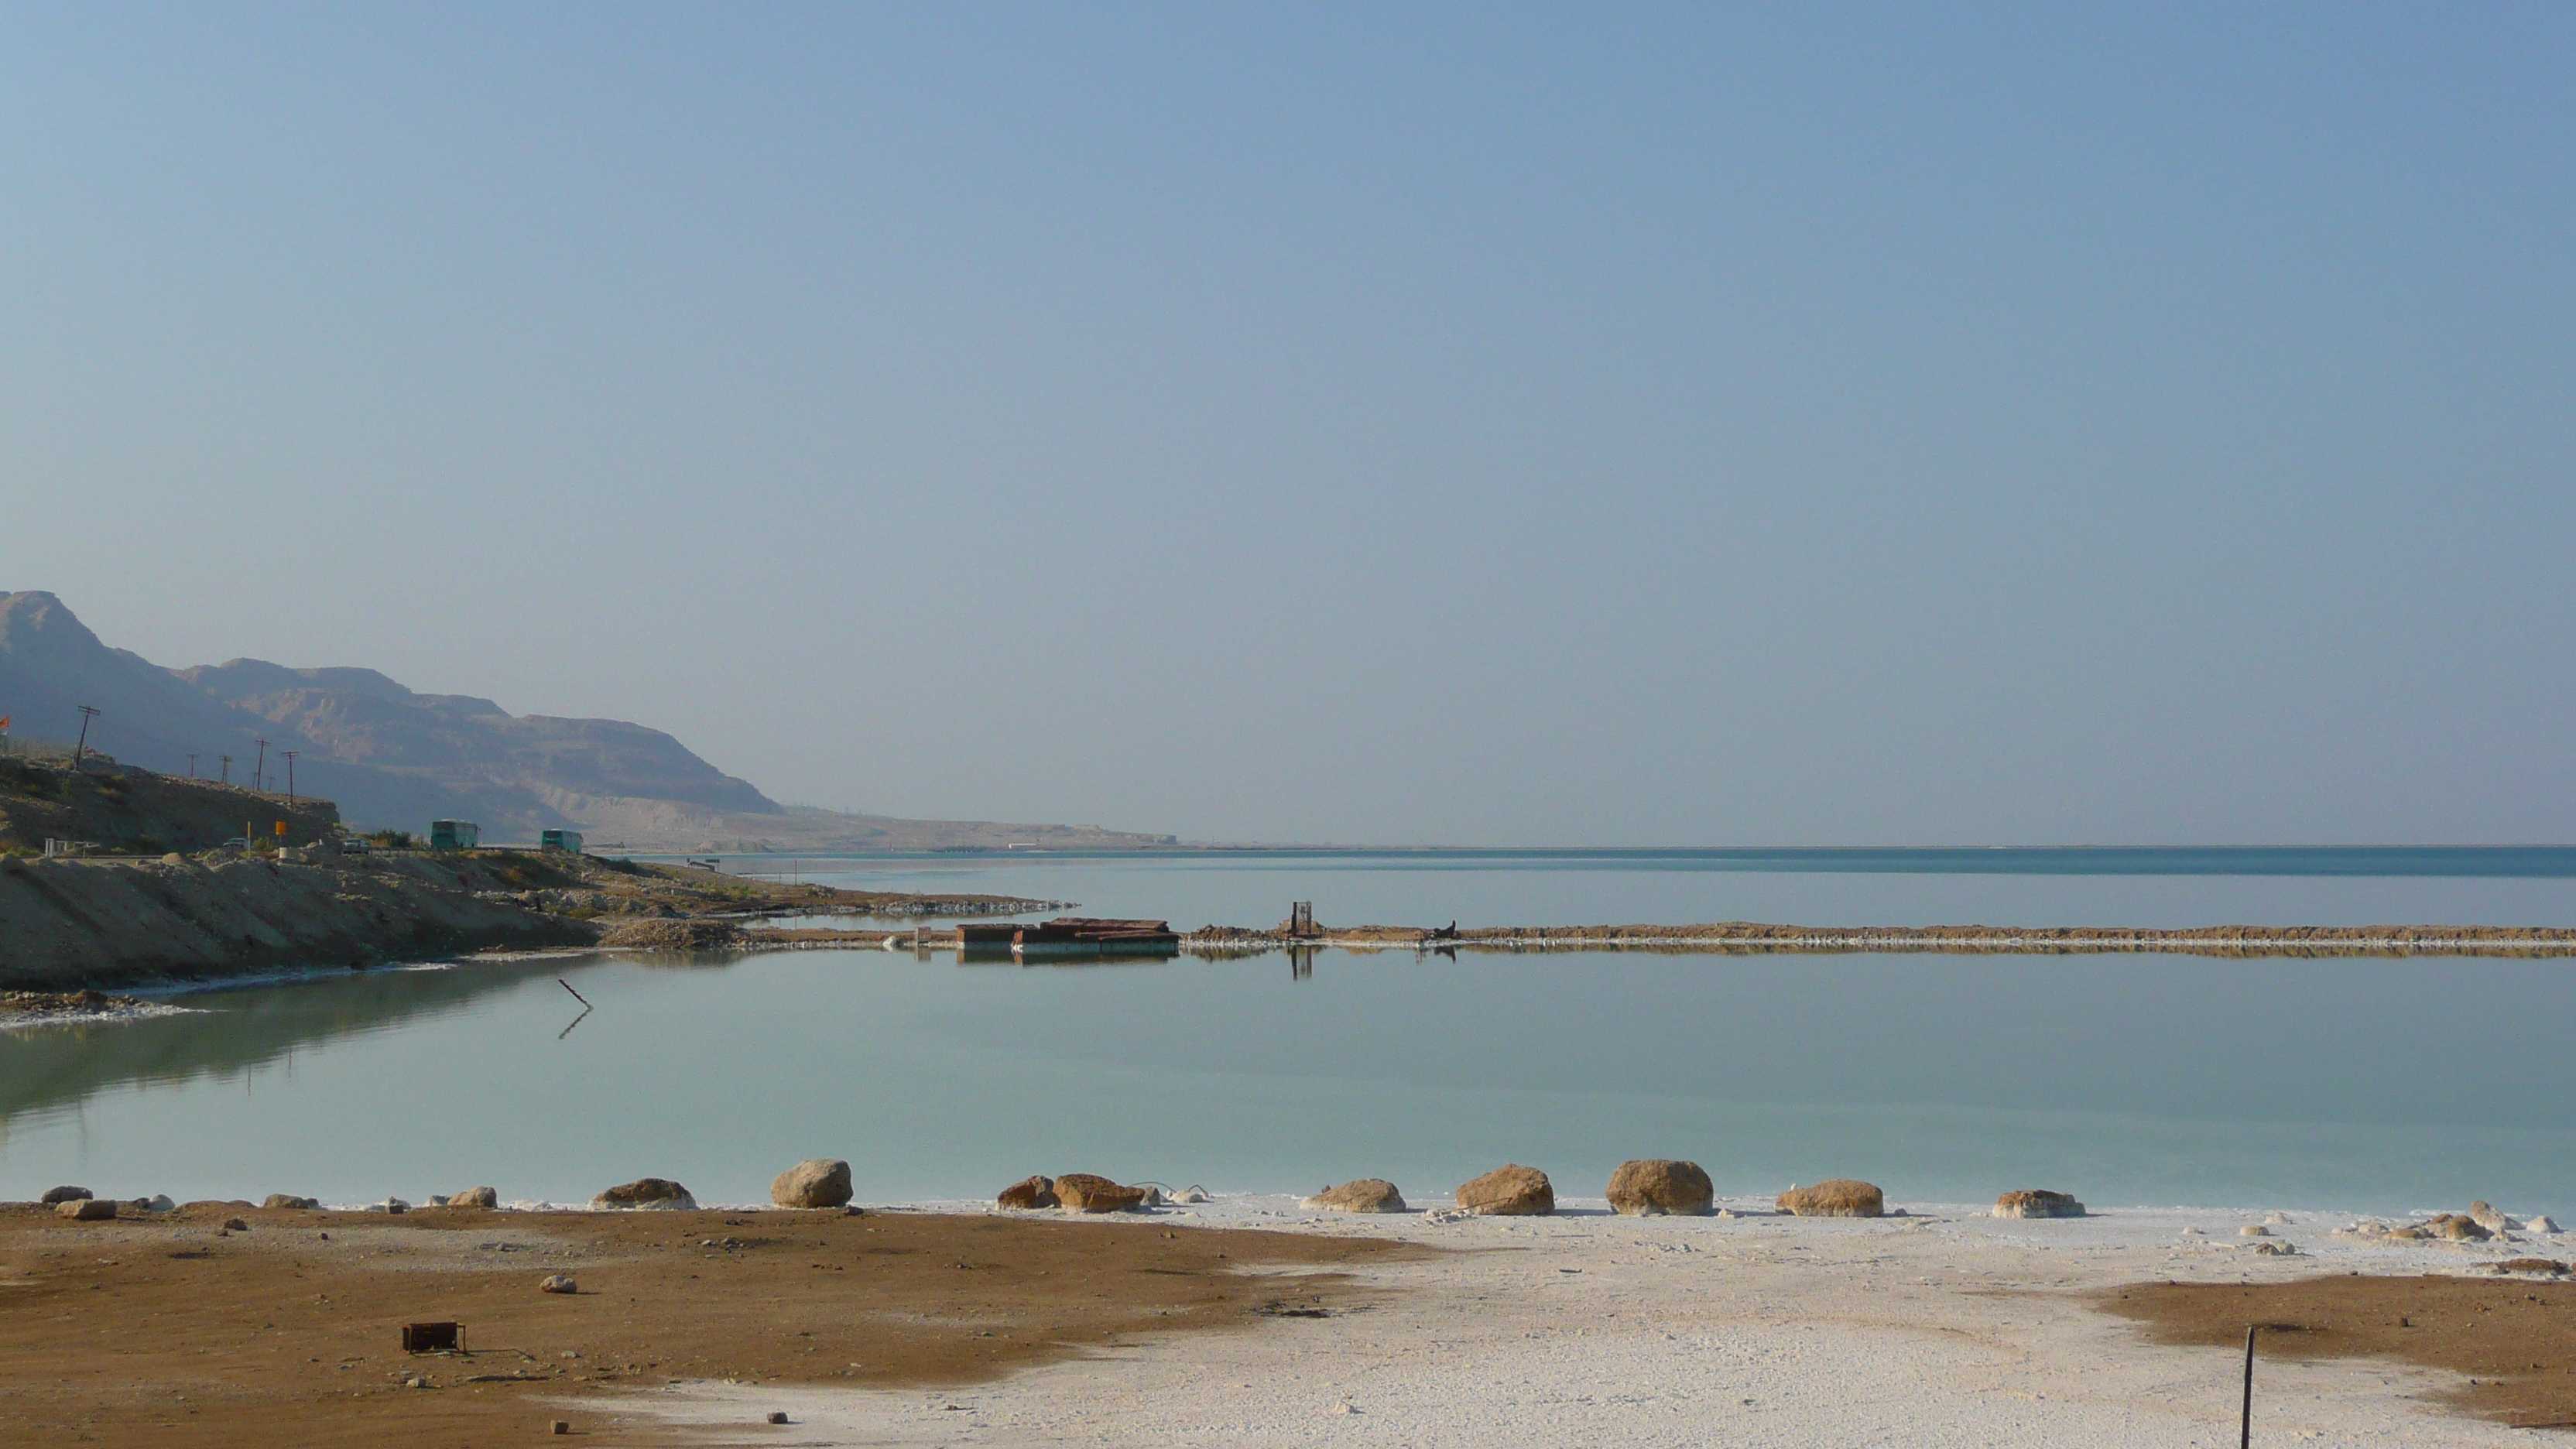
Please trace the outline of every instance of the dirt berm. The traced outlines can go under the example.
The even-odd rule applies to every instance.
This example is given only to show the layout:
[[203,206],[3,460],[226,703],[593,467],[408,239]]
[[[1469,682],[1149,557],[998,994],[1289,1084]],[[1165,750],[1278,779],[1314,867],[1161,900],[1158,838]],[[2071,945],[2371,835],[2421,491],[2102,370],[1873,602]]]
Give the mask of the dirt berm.
[[241,974],[276,968],[370,964],[486,948],[589,944],[601,933],[587,921],[529,908],[503,893],[512,885],[479,861],[405,853],[286,862],[225,851],[195,858],[42,860],[0,856],[0,989],[62,990]]

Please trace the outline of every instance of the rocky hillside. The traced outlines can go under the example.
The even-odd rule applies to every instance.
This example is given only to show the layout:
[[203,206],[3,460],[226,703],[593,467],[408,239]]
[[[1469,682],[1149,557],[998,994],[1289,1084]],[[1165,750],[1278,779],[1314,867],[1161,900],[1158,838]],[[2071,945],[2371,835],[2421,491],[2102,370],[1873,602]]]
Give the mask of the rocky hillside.
[[287,843],[306,844],[336,832],[340,820],[332,802],[259,794],[242,787],[156,774],[93,757],[76,773],[65,759],[0,758],[0,852],[35,852],[47,838],[80,841],[113,851],[146,854],[202,850],[248,833],[273,841],[276,822],[288,823]]
[[745,781],[724,774],[663,732],[620,721],[511,715],[493,700],[417,693],[373,669],[292,669],[252,659],[174,671],[105,644],[50,592],[0,594],[0,716],[13,716],[16,734],[69,742],[80,728],[79,704],[99,708],[89,741],[130,764],[184,777],[194,754],[197,773],[251,786],[263,736],[270,789],[284,789],[283,750],[299,750],[295,771],[298,794],[335,801],[352,827],[421,829],[435,816],[478,820],[494,837],[529,839],[542,828],[584,825],[557,804],[571,797],[637,797],[737,815],[776,814],[782,809]]

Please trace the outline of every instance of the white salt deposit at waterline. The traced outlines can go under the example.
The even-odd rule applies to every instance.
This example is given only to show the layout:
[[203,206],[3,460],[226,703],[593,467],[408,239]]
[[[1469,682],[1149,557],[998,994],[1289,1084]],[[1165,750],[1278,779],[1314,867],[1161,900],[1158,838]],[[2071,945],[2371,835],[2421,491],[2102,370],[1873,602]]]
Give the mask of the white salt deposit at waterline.
[[[800,1445],[1028,1445],[1162,1443],[1467,1446],[1537,1442],[1665,1445],[2156,1446],[2233,1443],[2241,1357],[2229,1350],[2154,1346],[2129,1324],[2085,1306],[2086,1291],[2142,1280],[2273,1282],[2331,1272],[2470,1272],[2507,1255],[2566,1256],[2567,1237],[2495,1245],[2368,1245],[2335,1237],[2354,1215],[2294,1210],[2128,1209],[2063,1220],[1996,1220],[1978,1206],[1909,1206],[1909,1217],[1853,1220],[1770,1217],[1768,1200],[1727,1200],[1737,1218],[1626,1218],[1576,1198],[1559,1217],[1439,1219],[1424,1213],[1353,1218],[1301,1210],[1294,1199],[1221,1196],[1210,1204],[1155,1212],[1155,1221],[1397,1238],[1467,1251],[1368,1271],[1362,1281],[1387,1290],[1327,1319],[1277,1319],[1243,1334],[1178,1334],[951,1394],[688,1383],[639,1398],[588,1401],[586,1411],[689,1424],[718,1442],[776,1442],[764,1414],[786,1410]],[[2380,1361],[2266,1361],[2258,1368],[2255,1433],[2261,1443],[2527,1447],[2529,1433],[2458,1415],[2426,1400],[2453,1377]],[[2278,1257],[2253,1246],[2287,1242],[2297,1253]]]

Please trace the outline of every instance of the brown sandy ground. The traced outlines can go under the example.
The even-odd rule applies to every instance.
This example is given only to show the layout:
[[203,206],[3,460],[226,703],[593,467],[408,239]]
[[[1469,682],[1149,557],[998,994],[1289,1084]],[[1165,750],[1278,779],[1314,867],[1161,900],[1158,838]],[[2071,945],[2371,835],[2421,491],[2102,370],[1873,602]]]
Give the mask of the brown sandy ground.
[[[601,1443],[649,1437],[566,1402],[681,1380],[956,1388],[1156,1333],[1229,1330],[1351,1306],[1353,1291],[1333,1266],[1432,1254],[1400,1243],[1228,1230],[1175,1231],[1152,1223],[902,1213],[744,1212],[521,1214],[433,1209],[402,1215],[249,1210],[237,1204],[192,1203],[169,1215],[77,1224],[35,1205],[0,1205],[0,1443],[506,1446],[549,1442],[556,1417]],[[465,1325],[466,1354],[406,1355],[400,1325],[439,1319]],[[576,1277],[577,1295],[540,1293],[539,1280],[558,1271]]]
[[2520,1277],[2366,1276],[2356,1274],[2267,1284],[2136,1283],[2098,1296],[2097,1306],[2139,1322],[2160,1342],[2191,1345],[2242,1344],[2248,1325],[2259,1325],[2257,1353],[2292,1360],[2377,1356],[2467,1375],[2470,1383],[2444,1396],[2455,1408],[2520,1427],[2576,1428],[2576,1283]]

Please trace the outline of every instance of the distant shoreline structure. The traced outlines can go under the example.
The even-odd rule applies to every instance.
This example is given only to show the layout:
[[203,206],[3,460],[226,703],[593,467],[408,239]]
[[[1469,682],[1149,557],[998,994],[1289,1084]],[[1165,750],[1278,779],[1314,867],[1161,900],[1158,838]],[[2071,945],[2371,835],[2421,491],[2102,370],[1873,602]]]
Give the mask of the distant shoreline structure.
[[1318,929],[1312,936],[1293,936],[1284,931],[1209,926],[1183,936],[1183,950],[1222,952],[1308,947],[1516,952],[1635,950],[1720,954],[1958,953],[1963,954],[2178,954],[2281,957],[2372,956],[2576,956],[2576,928],[2411,925],[2265,927],[2237,925],[2182,929],[2094,927],[1820,927],[1744,922],[1679,925],[1435,928],[1368,926]]

